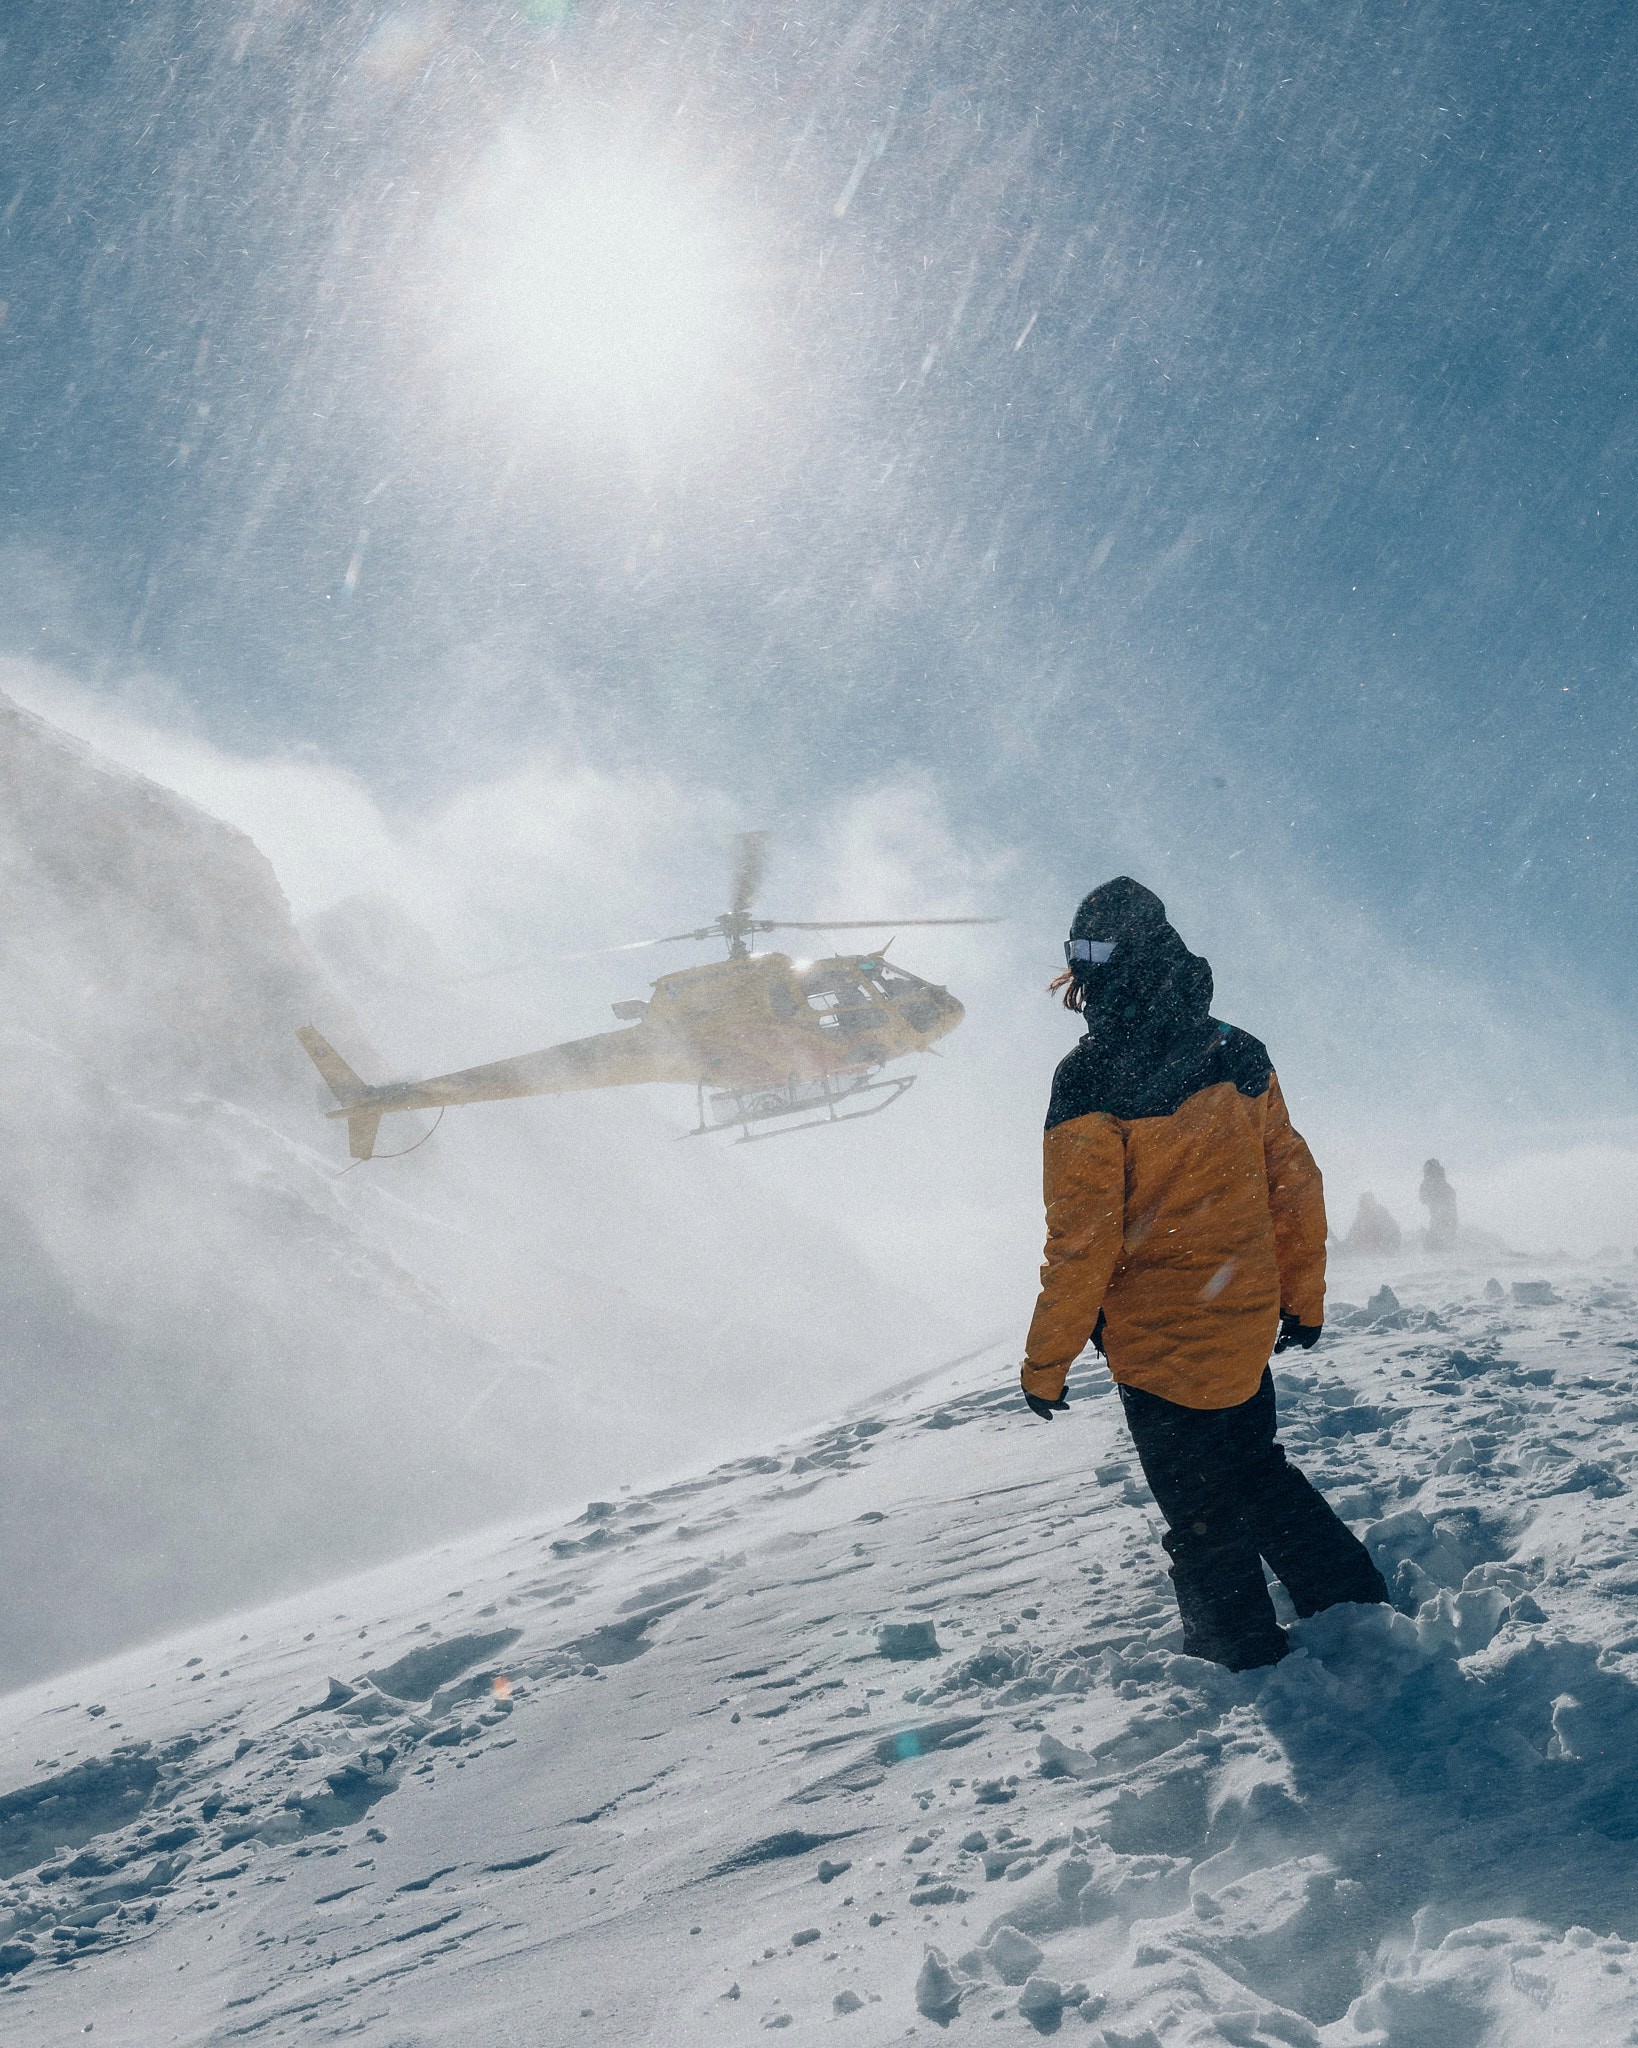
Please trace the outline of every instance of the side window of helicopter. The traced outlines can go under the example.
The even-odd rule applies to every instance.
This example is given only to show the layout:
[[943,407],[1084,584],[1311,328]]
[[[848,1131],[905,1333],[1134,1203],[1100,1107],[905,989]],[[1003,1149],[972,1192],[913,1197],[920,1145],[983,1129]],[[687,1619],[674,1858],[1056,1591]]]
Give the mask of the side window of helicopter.
[[776,1016],[790,1018],[800,1014],[802,1006],[800,998],[784,981],[771,981],[768,987],[768,998],[770,1007]]

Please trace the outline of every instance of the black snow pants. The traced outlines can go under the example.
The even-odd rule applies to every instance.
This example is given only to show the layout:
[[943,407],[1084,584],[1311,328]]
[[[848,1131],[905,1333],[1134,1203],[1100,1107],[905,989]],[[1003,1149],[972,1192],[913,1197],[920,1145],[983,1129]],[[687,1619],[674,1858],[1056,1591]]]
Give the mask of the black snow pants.
[[1303,1617],[1340,1602],[1381,1603],[1389,1599],[1385,1582],[1367,1552],[1276,1442],[1276,1408],[1272,1375],[1267,1370],[1250,1401],[1224,1410],[1194,1410],[1122,1384],[1119,1394],[1145,1477],[1169,1527],[1163,1539],[1183,1625],[1185,1652],[1240,1670],[1277,1661],[1289,1648],[1274,1612],[1260,1560],[1265,1559]]

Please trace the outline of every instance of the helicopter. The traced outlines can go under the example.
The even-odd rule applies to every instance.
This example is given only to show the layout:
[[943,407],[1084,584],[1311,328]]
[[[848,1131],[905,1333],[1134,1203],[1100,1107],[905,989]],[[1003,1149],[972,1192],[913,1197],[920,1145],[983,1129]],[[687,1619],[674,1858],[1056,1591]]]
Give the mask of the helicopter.
[[372,1159],[382,1117],[402,1111],[439,1110],[468,1103],[650,1083],[690,1083],[697,1091],[698,1122],[689,1137],[739,1130],[739,1144],[881,1113],[908,1091],[916,1076],[882,1074],[889,1063],[932,1046],[961,1023],[965,1009],[947,988],[921,979],[878,952],[799,962],[780,952],[752,952],[751,939],[781,930],[822,932],[994,923],[989,917],[798,921],[756,918],[751,908],[762,876],[767,833],[738,834],[730,909],[698,929],[603,950],[605,955],[688,941],[723,941],[727,958],[663,975],[651,984],[651,996],[611,1005],[624,1027],[486,1065],[420,1080],[370,1085],[309,1025],[296,1033],[339,1105],[325,1114],[346,1121],[353,1162]]

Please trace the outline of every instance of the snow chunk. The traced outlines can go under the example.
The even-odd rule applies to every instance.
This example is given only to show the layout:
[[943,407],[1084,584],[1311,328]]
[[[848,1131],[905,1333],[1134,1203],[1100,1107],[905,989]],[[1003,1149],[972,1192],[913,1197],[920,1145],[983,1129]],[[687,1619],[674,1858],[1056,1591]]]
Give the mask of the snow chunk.
[[917,2010],[927,2017],[940,2020],[952,2018],[958,2012],[963,1994],[963,1988],[950,1969],[943,1950],[929,1946],[915,1985],[915,2001]]
[[377,1690],[401,1699],[426,1700],[472,1666],[512,1645],[522,1632],[511,1627],[494,1633],[465,1635],[419,1647],[372,1675]]
[[1064,2001],[1060,1984],[1055,1980],[1033,1974],[1024,1984],[1018,1999],[1018,2011],[1029,2019],[1048,2022],[1062,2012]]
[[1004,1983],[1022,1985],[1035,1974],[1043,1960],[1043,1952],[1026,1934],[1008,1922],[996,1929],[988,1945],[980,1952]]
[[877,1633],[877,1654],[889,1660],[902,1661],[935,1657],[943,1654],[932,1621],[918,1620],[906,1622],[882,1624]]

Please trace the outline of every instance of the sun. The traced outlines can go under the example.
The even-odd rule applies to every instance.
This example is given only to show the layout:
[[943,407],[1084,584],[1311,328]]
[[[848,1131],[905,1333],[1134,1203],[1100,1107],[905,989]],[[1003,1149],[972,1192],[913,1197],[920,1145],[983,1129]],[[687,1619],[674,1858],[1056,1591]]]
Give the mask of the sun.
[[438,225],[437,290],[438,347],[464,399],[503,409],[521,421],[573,428],[640,425],[646,433],[699,420],[719,404],[736,374],[745,343],[742,296],[731,236],[705,194],[664,166],[584,140],[552,146],[513,132],[498,142]]

